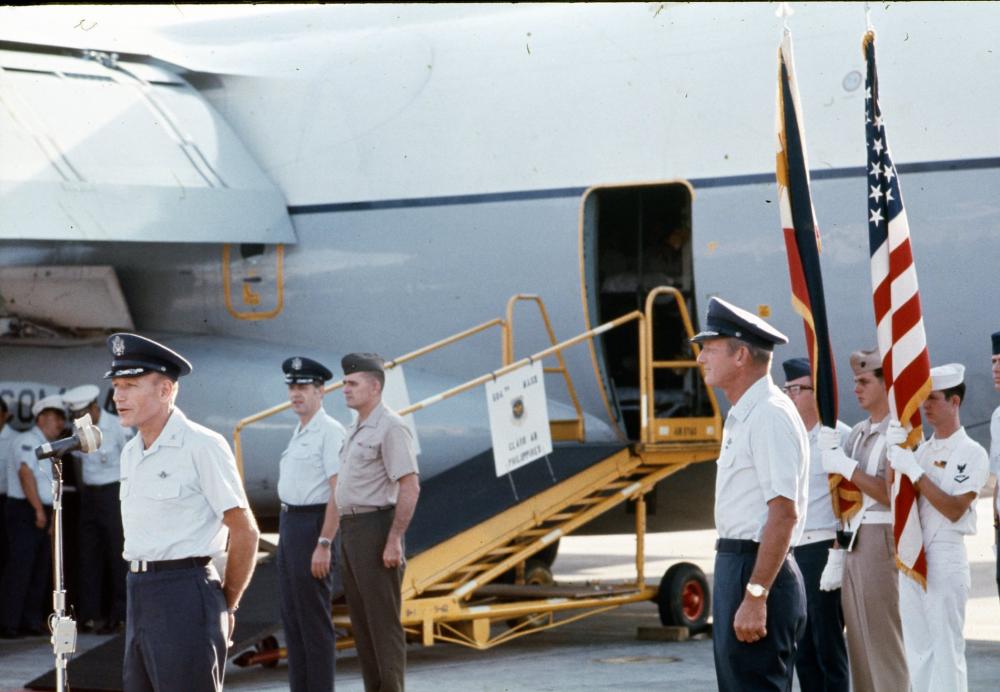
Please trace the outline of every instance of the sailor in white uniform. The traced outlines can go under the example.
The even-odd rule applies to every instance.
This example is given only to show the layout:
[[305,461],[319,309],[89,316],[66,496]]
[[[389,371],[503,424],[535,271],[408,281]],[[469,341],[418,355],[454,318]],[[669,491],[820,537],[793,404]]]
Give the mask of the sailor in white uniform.
[[948,364],[931,369],[933,390],[923,405],[923,412],[928,423],[934,427],[934,435],[914,453],[898,445],[906,440],[906,431],[896,422],[891,423],[886,435],[890,463],[895,471],[909,477],[919,492],[918,506],[928,570],[926,591],[912,579],[901,574],[899,588],[903,637],[913,692],[945,691],[962,692],[968,689],[963,629],[971,582],[964,537],[976,532],[976,514],[973,503],[988,477],[988,457],[984,448],[969,437],[961,425],[959,410],[965,394],[964,365]]
[[304,357],[286,359],[282,365],[291,406],[300,420],[280,460],[278,487],[281,510],[277,556],[281,613],[288,657],[291,692],[323,692],[334,688],[335,662],[335,636],[331,618],[331,602],[335,580],[335,541],[339,522],[334,500],[340,453],[345,437],[345,428],[323,409],[324,383],[332,378],[332,372],[319,362]]

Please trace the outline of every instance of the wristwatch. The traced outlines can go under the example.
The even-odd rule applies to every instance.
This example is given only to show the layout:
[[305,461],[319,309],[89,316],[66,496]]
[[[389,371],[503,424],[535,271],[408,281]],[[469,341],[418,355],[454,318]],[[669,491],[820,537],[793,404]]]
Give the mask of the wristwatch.
[[321,536],[318,540],[318,545],[320,546],[329,548],[332,542],[331,539]]
[[746,591],[753,597],[757,598],[766,597],[769,593],[767,589],[763,586],[759,584],[752,583],[748,583],[746,587]]

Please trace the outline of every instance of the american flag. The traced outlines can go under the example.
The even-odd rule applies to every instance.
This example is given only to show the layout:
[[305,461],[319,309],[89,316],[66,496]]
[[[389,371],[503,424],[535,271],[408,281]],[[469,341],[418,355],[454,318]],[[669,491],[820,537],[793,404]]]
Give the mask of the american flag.
[[[818,408],[822,424],[836,428],[838,404],[835,367],[828,329],[820,260],[821,239],[811,198],[809,173],[800,103],[795,75],[791,33],[786,31],[778,52],[779,66],[776,115],[777,149],[776,166],[780,214],[789,266],[793,308],[802,318]],[[861,494],[856,486],[839,474],[830,476],[831,498],[836,516],[845,521],[861,509]]]
[[[908,446],[915,446],[922,438],[920,407],[931,391],[930,365],[908,225],[896,171],[886,137],[885,124],[878,102],[878,82],[875,57],[875,33],[868,31],[863,42],[867,66],[866,89],[866,121],[869,233],[874,310],[885,385],[889,396],[890,414],[909,430]],[[896,474],[893,496],[894,528],[897,567],[926,587],[927,566],[916,503],[916,492],[910,480],[901,474]]]

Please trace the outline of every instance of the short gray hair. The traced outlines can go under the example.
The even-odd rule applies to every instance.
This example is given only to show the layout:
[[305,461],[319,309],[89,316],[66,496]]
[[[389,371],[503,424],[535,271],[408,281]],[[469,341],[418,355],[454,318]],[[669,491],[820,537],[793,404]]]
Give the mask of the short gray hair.
[[769,366],[772,358],[772,351],[738,338],[732,337],[728,339],[728,345],[730,353],[734,353],[741,347],[746,347],[753,363],[760,365]]

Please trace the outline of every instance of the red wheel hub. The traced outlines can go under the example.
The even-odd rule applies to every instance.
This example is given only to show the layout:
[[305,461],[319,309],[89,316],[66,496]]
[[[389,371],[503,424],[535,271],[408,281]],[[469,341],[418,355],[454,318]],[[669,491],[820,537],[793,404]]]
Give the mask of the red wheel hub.
[[702,615],[705,605],[705,595],[702,586],[697,580],[692,579],[684,582],[682,587],[680,596],[681,606],[684,617],[690,621],[696,621]]

